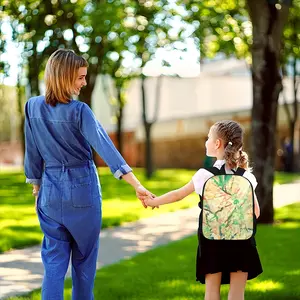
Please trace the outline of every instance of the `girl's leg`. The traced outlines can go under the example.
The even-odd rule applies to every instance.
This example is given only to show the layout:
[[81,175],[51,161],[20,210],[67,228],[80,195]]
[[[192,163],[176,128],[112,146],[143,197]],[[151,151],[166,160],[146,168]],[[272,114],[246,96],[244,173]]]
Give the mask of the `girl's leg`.
[[247,280],[248,274],[247,272],[237,271],[239,272],[234,272],[230,273],[230,288],[228,296],[228,300],[244,300],[244,293]]
[[211,274],[206,274],[205,279],[205,300],[220,300],[220,289],[222,274],[221,272],[217,273]]

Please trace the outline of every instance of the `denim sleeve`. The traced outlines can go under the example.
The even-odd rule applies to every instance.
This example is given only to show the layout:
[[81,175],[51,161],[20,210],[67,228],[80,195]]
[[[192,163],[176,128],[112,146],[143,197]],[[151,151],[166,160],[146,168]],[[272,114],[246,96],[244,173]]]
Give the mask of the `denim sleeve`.
[[92,111],[87,105],[83,103],[80,116],[79,125],[80,131],[85,138],[88,142],[95,150],[105,162],[109,167],[115,178],[120,179],[124,175],[132,171],[132,170],[128,165],[117,149],[115,147],[110,138],[99,122],[96,120],[95,116]]
[[26,179],[26,183],[34,184],[39,186],[41,184],[41,180],[43,169],[43,160],[36,146],[30,123],[28,111],[28,101],[25,105],[25,122],[24,126],[25,140],[25,151],[24,166]]

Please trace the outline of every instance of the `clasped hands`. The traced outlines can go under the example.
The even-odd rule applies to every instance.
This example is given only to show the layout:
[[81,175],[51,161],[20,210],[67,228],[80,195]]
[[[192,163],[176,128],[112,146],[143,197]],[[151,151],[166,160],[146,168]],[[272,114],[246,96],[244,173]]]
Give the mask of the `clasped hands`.
[[147,208],[149,206],[153,207],[151,209],[158,208],[160,207],[158,206],[151,205],[151,199],[152,200],[157,196],[153,194],[152,193],[142,186],[141,185],[136,188],[136,195],[141,202],[144,207]]
[[[156,196],[156,195],[153,194],[141,185],[139,185],[136,189],[136,195],[142,203],[142,204],[146,209],[149,205],[150,206],[153,208],[151,209],[158,208],[160,207],[158,206],[150,205],[152,204],[151,203]],[[37,200],[38,196],[37,196],[39,188],[38,186],[38,188],[34,188],[33,193],[33,194],[35,197],[35,208],[37,211]]]

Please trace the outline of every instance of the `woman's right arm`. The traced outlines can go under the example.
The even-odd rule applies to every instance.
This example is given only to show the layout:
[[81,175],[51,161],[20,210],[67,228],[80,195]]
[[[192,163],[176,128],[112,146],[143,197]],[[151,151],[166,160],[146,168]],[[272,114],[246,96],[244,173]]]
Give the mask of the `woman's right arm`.
[[104,129],[101,125],[97,120],[94,114],[90,108],[84,103],[82,103],[79,120],[79,129],[80,131],[87,141],[101,157],[109,167],[111,171],[117,179],[121,179],[123,175],[124,175],[132,171],[132,170],[121,155],[112,142],[110,138]]
[[105,162],[109,167],[111,171],[117,179],[123,179],[135,188],[137,197],[139,198],[145,208],[144,198],[147,196],[152,197],[153,195],[147,190],[143,187],[133,173],[132,170],[121,155],[112,142],[110,138],[104,129],[101,125],[97,120],[94,114],[89,107],[84,103],[81,108],[80,116],[79,121],[79,127],[80,131],[87,141],[95,150]]

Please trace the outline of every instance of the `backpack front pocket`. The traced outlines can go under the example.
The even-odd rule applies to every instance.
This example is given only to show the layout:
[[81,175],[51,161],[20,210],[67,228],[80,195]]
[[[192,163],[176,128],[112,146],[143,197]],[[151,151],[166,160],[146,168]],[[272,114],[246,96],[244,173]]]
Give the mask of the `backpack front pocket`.
[[92,188],[90,180],[89,182],[77,184],[72,185],[71,190],[71,199],[73,207],[77,208],[81,208],[90,207],[93,205]]
[[203,193],[202,232],[204,237],[211,240],[246,240],[251,238],[254,233],[254,201],[253,190],[250,182],[245,177],[228,173],[227,175],[216,175],[208,179],[205,183]]

